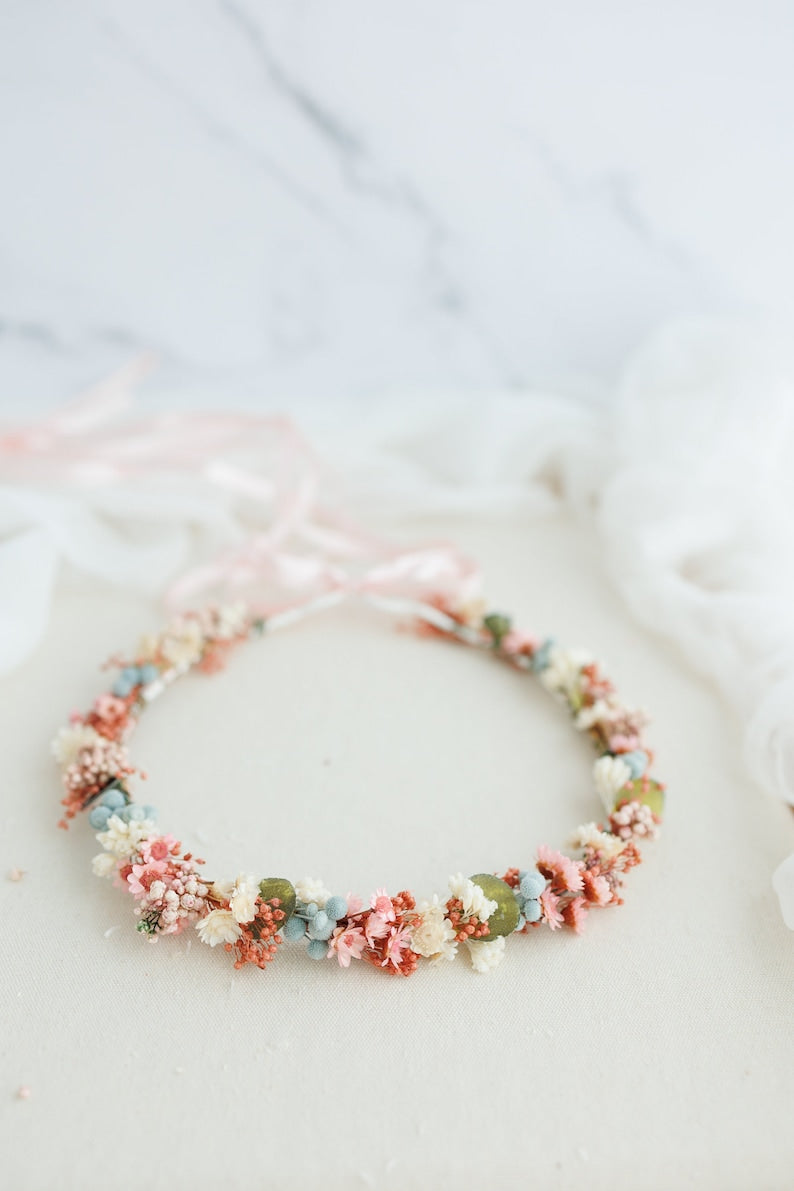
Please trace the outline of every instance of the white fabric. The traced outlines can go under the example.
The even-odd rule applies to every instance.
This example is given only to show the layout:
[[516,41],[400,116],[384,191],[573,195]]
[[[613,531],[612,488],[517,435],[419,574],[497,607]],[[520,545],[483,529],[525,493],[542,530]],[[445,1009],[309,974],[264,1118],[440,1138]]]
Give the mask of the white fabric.
[[[471,972],[465,958],[401,982],[360,966],[344,973],[290,949],[267,971],[234,972],[222,951],[169,939],[150,946],[135,932],[128,896],[90,873],[96,846],[85,820],[60,833],[57,776],[47,743],[72,707],[85,707],[104,682],[97,663],[160,623],[160,611],[140,596],[84,584],[61,585],[45,640],[26,665],[0,681],[3,776],[0,906],[5,938],[0,994],[3,1046],[0,1145],[3,1185],[23,1191],[298,1188],[463,1191],[492,1187],[748,1190],[791,1186],[790,1111],[794,1089],[791,995],[794,955],[767,876],[791,845],[791,815],[781,802],[762,804],[741,766],[738,733],[713,687],[692,676],[663,638],[636,626],[603,576],[592,533],[555,517],[540,521],[427,523],[428,532],[455,536],[484,563],[491,598],[527,628],[591,650],[603,661],[626,701],[648,707],[659,773],[669,785],[669,811],[661,838],[628,880],[625,906],[592,914],[586,933],[513,939],[501,968],[484,977]],[[321,876],[332,890],[412,887],[419,897],[442,891],[447,875],[528,863],[538,842],[563,845],[574,826],[600,813],[590,780],[592,753],[545,690],[477,654],[394,631],[388,617],[333,610],[246,647],[223,675],[185,678],[150,708],[133,741],[133,755],[150,773],[145,789],[164,826],[202,850],[211,872]],[[27,871],[18,884],[4,878],[13,866]],[[402,531],[414,541],[422,527],[403,523]]]

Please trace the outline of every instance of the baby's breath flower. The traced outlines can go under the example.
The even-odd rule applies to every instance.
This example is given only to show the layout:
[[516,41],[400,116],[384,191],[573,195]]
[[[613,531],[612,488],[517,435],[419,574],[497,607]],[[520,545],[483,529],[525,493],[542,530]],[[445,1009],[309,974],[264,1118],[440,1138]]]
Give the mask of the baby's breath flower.
[[133,855],[138,849],[141,842],[156,831],[156,826],[153,820],[146,819],[138,821],[124,822],[118,815],[112,815],[108,822],[106,830],[97,834],[97,840],[106,850],[118,858],[125,859]]
[[500,964],[504,956],[505,946],[506,941],[504,936],[498,936],[491,941],[466,942],[470,954],[472,965],[475,971],[482,973],[488,972]]
[[297,899],[307,905],[313,902],[322,910],[331,896],[330,892],[325,887],[321,879],[305,877],[295,883],[295,888]]
[[106,851],[95,856],[92,861],[92,870],[95,875],[101,877],[108,877],[117,869],[117,858],[111,853]]

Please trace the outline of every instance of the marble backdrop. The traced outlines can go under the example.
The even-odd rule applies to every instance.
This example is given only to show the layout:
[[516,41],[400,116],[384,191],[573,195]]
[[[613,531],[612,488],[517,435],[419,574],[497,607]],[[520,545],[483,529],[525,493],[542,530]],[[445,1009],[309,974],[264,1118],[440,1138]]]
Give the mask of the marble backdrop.
[[85,0],[10,0],[0,7],[0,163],[0,413],[32,412],[62,397],[143,347],[155,347],[162,359],[159,382],[176,402],[259,402],[297,409],[302,400],[367,399],[399,389],[478,391],[541,385],[593,394],[608,388],[627,352],[661,321],[682,314],[760,314],[786,324],[794,309],[790,280],[794,272],[794,165],[792,161],[794,8],[787,0],[672,0],[660,5],[582,0],[554,5],[534,0],[407,0],[389,5],[353,0]]

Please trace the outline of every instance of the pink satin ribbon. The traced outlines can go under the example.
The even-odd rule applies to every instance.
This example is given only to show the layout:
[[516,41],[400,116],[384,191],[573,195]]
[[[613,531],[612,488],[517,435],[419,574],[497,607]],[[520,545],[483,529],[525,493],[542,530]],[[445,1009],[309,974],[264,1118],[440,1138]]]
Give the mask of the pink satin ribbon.
[[271,602],[260,602],[262,613],[301,607],[322,594],[332,592],[429,600],[439,596],[462,600],[476,592],[478,568],[449,542],[403,547],[376,536],[324,499],[330,476],[306,439],[288,418],[235,413],[175,413],[120,420],[133,403],[133,388],[154,369],[156,358],[145,354],[61,409],[38,421],[0,431],[0,482],[83,490],[114,484],[143,482],[154,473],[186,474],[193,482],[197,476],[225,494],[240,498],[257,518],[269,515],[268,529],[252,532],[245,541],[178,577],[165,593],[170,607],[214,589],[238,592],[243,588],[267,585]]

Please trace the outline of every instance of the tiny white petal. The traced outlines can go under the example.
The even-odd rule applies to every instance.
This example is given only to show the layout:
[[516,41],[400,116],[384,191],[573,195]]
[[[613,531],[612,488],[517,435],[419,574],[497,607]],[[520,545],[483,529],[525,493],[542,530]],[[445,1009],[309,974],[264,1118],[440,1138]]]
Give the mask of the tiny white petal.
[[241,935],[240,927],[232,912],[224,909],[215,909],[197,921],[196,926],[201,941],[213,947],[219,944],[232,943]]
[[295,883],[295,888],[297,899],[306,904],[313,902],[320,908],[324,908],[331,895],[330,891],[325,886],[320,878],[305,877]]
[[607,812],[612,813],[615,795],[632,777],[632,771],[628,765],[617,757],[605,756],[598,759],[594,764],[593,773],[595,787]]
[[589,664],[594,660],[588,652],[580,649],[564,649],[554,646],[549,653],[549,665],[540,672],[540,681],[550,691],[564,698],[569,697],[578,687],[582,667]]
[[108,877],[116,870],[117,864],[117,859],[111,852],[102,852],[93,858],[92,863],[92,870],[95,875],[101,877]]
[[230,897],[230,909],[238,923],[247,923],[255,917],[257,899],[259,895],[259,881],[251,874],[240,874],[237,878]]
[[601,831],[595,823],[591,822],[580,826],[573,837],[574,846],[584,849],[589,847],[597,851],[607,860],[611,860],[618,856],[625,849],[626,841],[613,834]]
[[491,941],[467,942],[473,968],[478,972],[485,973],[496,967],[503,960],[506,940],[503,936],[499,936]]

